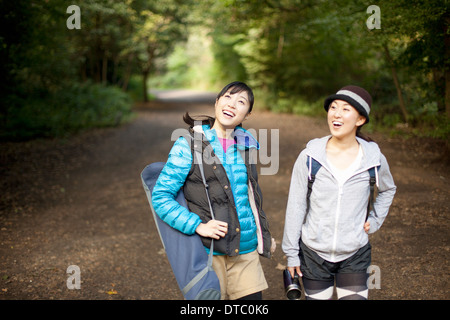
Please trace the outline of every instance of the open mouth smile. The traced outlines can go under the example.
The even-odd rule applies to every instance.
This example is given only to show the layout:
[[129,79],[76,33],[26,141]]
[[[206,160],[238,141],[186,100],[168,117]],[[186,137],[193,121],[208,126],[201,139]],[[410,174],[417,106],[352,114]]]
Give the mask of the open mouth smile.
[[230,118],[236,117],[235,116],[235,115],[232,111],[226,110],[224,110],[222,111],[225,116],[225,117]]
[[342,124],[344,123],[337,121],[333,121],[332,123],[334,128],[339,128],[344,125]]

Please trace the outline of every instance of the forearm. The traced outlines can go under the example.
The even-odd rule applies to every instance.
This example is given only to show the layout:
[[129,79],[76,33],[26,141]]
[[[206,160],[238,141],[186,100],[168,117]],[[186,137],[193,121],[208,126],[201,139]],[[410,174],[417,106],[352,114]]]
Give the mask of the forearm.
[[298,256],[299,250],[299,242],[301,235],[301,230],[306,212],[307,177],[307,172],[304,167],[304,157],[300,156],[294,166],[292,175],[286,212],[284,233],[283,237],[282,248],[287,257],[287,265],[291,267],[298,266],[301,264]]
[[378,194],[375,201],[373,205],[373,211],[371,211],[368,220],[370,223],[370,227],[369,234],[373,233],[379,229],[383,223],[387,215],[388,215],[389,209],[393,201],[394,196],[396,192],[396,187],[392,176],[389,169],[389,166],[384,156],[382,156],[380,170],[378,176],[379,177]]

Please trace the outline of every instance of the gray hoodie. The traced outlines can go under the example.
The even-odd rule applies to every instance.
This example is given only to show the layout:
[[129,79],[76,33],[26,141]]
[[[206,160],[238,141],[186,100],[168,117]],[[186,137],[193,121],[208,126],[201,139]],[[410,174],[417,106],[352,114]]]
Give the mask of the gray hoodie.
[[[369,234],[379,230],[390,208],[396,189],[387,161],[376,143],[367,141],[357,138],[363,152],[360,168],[340,186],[331,172],[326,155],[326,145],[331,136],[327,136],[322,138],[311,140],[300,154],[295,163],[293,169],[288,200],[282,248],[287,257],[287,265],[291,267],[300,265],[299,254],[299,241],[300,237],[305,245],[316,252],[322,258],[331,262],[338,262],[346,259],[351,256],[368,242],[368,237],[363,227],[365,220],[370,190],[368,169],[375,166],[380,166],[379,170],[376,170],[376,182],[378,194],[368,219],[370,226]],[[311,156],[323,166],[317,173],[310,198],[310,211],[306,214],[306,198],[309,172],[307,164],[307,156]]]

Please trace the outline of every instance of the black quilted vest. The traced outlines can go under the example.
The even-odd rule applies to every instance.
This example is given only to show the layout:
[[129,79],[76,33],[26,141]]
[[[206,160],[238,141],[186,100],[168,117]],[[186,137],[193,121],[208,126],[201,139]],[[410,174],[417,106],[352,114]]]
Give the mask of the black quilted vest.
[[[225,237],[214,241],[214,251],[225,254],[229,256],[235,256],[239,254],[240,236],[240,227],[233,195],[225,169],[213,152],[208,141],[197,141],[191,144],[191,148],[194,159],[194,148],[198,148],[200,143],[202,148],[204,173],[208,186],[209,194],[214,214],[216,220],[224,221],[228,223],[228,232]],[[191,168],[183,188],[184,194],[190,211],[198,214],[204,224],[212,219],[206,194],[199,167],[195,160],[193,162]],[[262,209],[262,195],[257,180],[257,172],[255,164],[249,164],[249,159],[251,151],[246,150],[242,155],[247,167],[247,174],[254,190],[254,196],[259,216],[263,237],[263,251],[261,254],[266,257],[270,257],[271,236],[269,230],[268,223],[264,212]],[[201,237],[203,245],[208,248],[211,246],[211,238]]]

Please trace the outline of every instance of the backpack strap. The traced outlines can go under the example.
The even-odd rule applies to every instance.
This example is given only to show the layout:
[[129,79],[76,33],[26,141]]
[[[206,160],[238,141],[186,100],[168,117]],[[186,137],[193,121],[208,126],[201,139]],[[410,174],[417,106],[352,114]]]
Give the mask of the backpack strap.
[[[374,191],[377,178],[376,176],[377,174],[377,170],[379,170],[380,166],[376,166],[378,167],[373,167],[368,170],[369,172],[370,178],[369,182],[370,184],[370,194],[368,203],[366,216],[365,220],[366,222],[368,218],[372,207],[374,202]],[[372,209],[375,210],[375,208]]]
[[315,177],[318,171],[321,167],[321,164],[313,158],[309,156],[308,155],[306,163],[309,170],[308,182],[307,201],[307,208],[306,212],[310,211],[309,210],[310,204],[310,196],[312,192],[312,187],[315,180]]
[[[312,192],[312,187],[315,180],[315,177],[318,171],[321,167],[321,164],[312,157],[308,156],[306,163],[309,170],[308,182],[307,201],[307,212],[309,212],[310,202],[310,196]],[[374,200],[375,187],[377,178],[377,170],[379,170],[380,166],[376,166],[378,167],[373,167],[368,170],[370,177],[369,183],[370,185],[370,193],[365,221],[368,219],[371,209],[376,210],[373,206]]]

